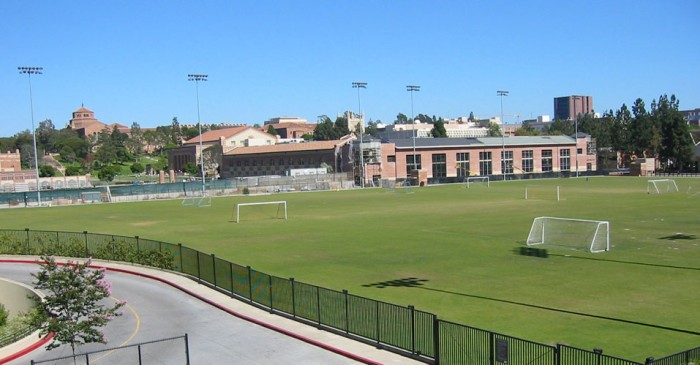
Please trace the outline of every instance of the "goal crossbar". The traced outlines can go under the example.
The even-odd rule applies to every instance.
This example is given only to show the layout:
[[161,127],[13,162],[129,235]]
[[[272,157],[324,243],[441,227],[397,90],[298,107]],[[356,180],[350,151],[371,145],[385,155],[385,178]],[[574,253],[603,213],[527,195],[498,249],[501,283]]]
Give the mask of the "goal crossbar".
[[654,180],[648,180],[647,187],[647,193],[655,192],[657,194],[668,192],[678,192],[679,190],[675,180],[671,179],[656,179]]
[[486,184],[486,187],[490,187],[490,180],[488,176],[482,176],[478,177],[467,177],[466,182],[466,187],[470,189],[471,185],[477,182],[484,183]]
[[590,252],[602,252],[610,250],[610,236],[609,221],[603,221],[571,218],[549,217],[537,217],[533,221],[526,243],[528,245],[545,245],[561,246],[576,249],[584,249]]
[[[236,206],[236,223],[240,223],[240,208],[243,206],[247,206],[268,205],[282,205],[284,209],[284,218],[286,221],[288,217],[287,212],[287,202],[285,201],[271,201],[269,202],[263,202],[241,203],[237,203]],[[279,208],[278,211],[279,213]]]

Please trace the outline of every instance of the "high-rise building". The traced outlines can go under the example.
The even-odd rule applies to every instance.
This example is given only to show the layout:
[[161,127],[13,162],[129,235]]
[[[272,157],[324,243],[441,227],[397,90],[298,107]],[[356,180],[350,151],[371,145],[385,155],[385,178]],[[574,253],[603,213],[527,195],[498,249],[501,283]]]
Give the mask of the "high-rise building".
[[593,97],[589,96],[571,95],[573,96],[557,97],[554,98],[554,118],[562,120],[573,120],[579,115],[592,113],[594,112],[593,105]]

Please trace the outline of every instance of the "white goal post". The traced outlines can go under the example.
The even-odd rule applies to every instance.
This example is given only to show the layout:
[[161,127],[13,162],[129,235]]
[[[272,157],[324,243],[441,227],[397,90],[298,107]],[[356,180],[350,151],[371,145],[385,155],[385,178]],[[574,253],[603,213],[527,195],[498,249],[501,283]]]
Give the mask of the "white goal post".
[[534,219],[526,242],[528,246],[535,245],[546,245],[561,246],[574,249],[584,249],[589,252],[602,252],[610,250],[610,230],[608,221],[604,221],[580,219],[551,217],[538,217]]
[[671,179],[659,179],[655,180],[649,180],[647,184],[647,192],[648,194],[652,193],[659,194],[671,192],[678,192],[679,190],[675,180]]
[[279,214],[280,207],[283,207],[284,217],[285,221],[288,219],[287,210],[287,201],[271,201],[269,202],[262,202],[244,203],[240,203],[236,204],[235,211],[236,219],[236,223],[240,223],[240,208],[244,206],[269,205],[278,205],[278,210],[277,214]]
[[469,188],[476,183],[480,183],[483,187],[484,183],[486,187],[490,187],[490,180],[488,176],[477,176],[475,177],[467,177],[466,182],[466,187]]

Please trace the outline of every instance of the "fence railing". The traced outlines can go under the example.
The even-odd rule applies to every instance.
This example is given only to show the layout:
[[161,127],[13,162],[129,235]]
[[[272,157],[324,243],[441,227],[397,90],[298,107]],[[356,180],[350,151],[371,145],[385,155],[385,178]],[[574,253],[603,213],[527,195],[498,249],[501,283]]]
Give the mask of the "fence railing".
[[121,364],[152,364],[157,363],[161,364],[186,365],[190,365],[188,335],[186,335],[156,340],[123,346],[110,348],[45,360],[31,360],[31,365],[50,363],[56,365],[64,365],[75,364],[77,360],[83,360],[85,364],[90,364],[90,360],[101,357],[106,353],[113,353],[119,356],[110,358],[110,364],[118,365]]
[[25,326],[11,333],[0,336],[0,348],[13,343],[29,335],[37,329],[31,326]]
[[354,295],[345,290],[337,291],[297,281],[293,278],[282,278],[252,269],[182,245],[134,237],[76,232],[36,231],[26,230],[0,230],[0,254],[51,255],[82,257],[128,262],[177,271],[230,296],[273,313],[410,357],[437,364],[476,365],[484,364],[573,365],[686,365],[700,358],[700,347],[656,360],[648,357],[644,364],[603,354],[602,350],[591,351],[563,345],[551,346],[439,319],[436,315],[416,309],[412,306],[401,306]]

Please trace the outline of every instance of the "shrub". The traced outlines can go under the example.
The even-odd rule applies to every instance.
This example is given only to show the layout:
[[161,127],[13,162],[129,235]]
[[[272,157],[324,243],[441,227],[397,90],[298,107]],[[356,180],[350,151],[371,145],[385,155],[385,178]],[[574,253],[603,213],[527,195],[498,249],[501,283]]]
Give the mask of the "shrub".
[[9,315],[9,312],[7,311],[2,303],[0,303],[0,327],[6,326]]

